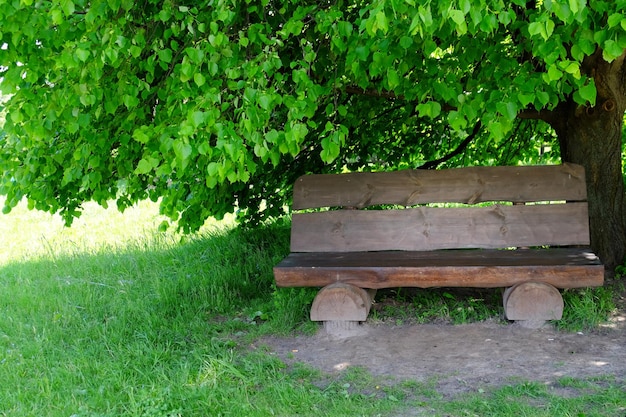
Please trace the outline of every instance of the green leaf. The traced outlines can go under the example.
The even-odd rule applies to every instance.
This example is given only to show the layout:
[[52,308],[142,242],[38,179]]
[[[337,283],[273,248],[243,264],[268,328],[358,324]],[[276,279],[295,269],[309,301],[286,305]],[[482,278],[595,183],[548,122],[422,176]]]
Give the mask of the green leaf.
[[349,38],[352,34],[353,30],[353,26],[352,23],[345,21],[341,21],[337,23],[337,27],[338,33],[342,36],[346,38]]
[[609,16],[607,21],[608,23],[609,28],[612,28],[616,26],[622,22],[625,18],[623,13],[615,13],[610,16]]
[[292,19],[285,23],[283,27],[283,32],[285,37],[288,37],[290,35],[296,35],[294,36],[300,35],[301,32],[304,27],[304,22],[303,22],[299,19]]
[[164,62],[166,63],[170,63],[171,62],[173,57],[172,50],[168,49],[162,49],[158,51],[159,59]]
[[321,143],[322,145],[322,150],[320,154],[322,160],[326,163],[331,163],[339,156],[340,152],[340,148],[338,143],[337,143],[333,133],[333,135],[323,138]]
[[176,165],[179,170],[179,175],[181,175],[186,169],[189,163],[189,159],[192,153],[192,148],[190,144],[182,141],[183,140],[174,140],[173,145],[173,149],[175,154],[176,160]]
[[135,129],[132,136],[135,141],[136,139],[136,141],[144,144],[149,142],[150,138],[147,133],[148,129],[146,126],[142,126],[141,128]]
[[479,25],[481,30],[486,33],[491,33],[498,29],[498,20],[494,14],[487,14],[481,21],[480,25]]
[[577,79],[581,78],[580,69],[580,65],[578,62],[574,61],[567,61],[567,60],[559,63],[559,67],[561,67],[566,73],[571,74]]
[[360,46],[355,49],[355,52],[360,61],[366,61],[369,55],[369,48],[368,48],[365,46]]
[[214,177],[218,177],[219,172],[220,170],[220,166],[218,163],[214,162],[210,162],[207,166],[207,172],[209,176]]
[[471,1],[469,0],[462,0],[460,3],[461,9],[464,14],[466,14],[470,12],[471,8]]
[[129,47],[129,51],[130,53],[134,58],[138,58],[141,54],[142,50],[142,48],[136,45],[132,45]]
[[615,41],[610,39],[604,43],[603,48],[603,59],[607,61],[607,62],[611,62],[622,55],[624,53],[624,49]]
[[536,97],[542,107],[546,106],[549,102],[550,100],[550,96],[547,92],[543,91],[539,91],[536,93]]
[[430,101],[425,103],[421,103],[416,106],[416,109],[421,117],[429,117],[433,119],[439,116],[441,112],[442,107],[438,102]]
[[418,14],[420,18],[424,24],[427,28],[433,25],[433,19],[430,4],[427,4],[426,7],[422,6],[418,6]]
[[198,146],[198,153],[205,156],[208,155],[212,154],[211,153],[212,148],[210,143],[206,141],[202,141]]
[[197,128],[205,122],[206,118],[206,113],[202,111],[195,111],[192,113],[192,117],[191,119],[194,127]]
[[113,12],[118,12],[121,5],[121,1],[119,0],[107,0],[107,3],[111,10],[115,11]]
[[50,15],[53,25],[57,26],[61,24],[64,20],[63,13],[61,10],[56,9],[50,11]]
[[261,94],[258,98],[258,100],[259,104],[262,109],[267,111],[270,110],[271,105],[272,101],[272,97],[269,95],[265,94]]
[[458,10],[452,9],[454,10],[450,10],[449,15],[452,20],[458,25],[464,24],[465,22],[465,17],[464,13],[460,10]]
[[387,71],[387,83],[390,90],[394,90],[396,87],[400,85],[400,78],[396,70],[390,67]]
[[280,134],[276,129],[272,129],[266,133],[265,138],[268,143],[273,144],[277,144],[280,138]]
[[202,73],[196,72],[193,77],[194,81],[195,84],[199,87],[203,86],[205,84],[206,80],[205,76]]
[[555,24],[551,19],[547,19],[545,23],[546,32],[547,36],[546,35],[545,40],[552,36],[553,33],[555,28]]
[[553,33],[555,26],[554,22],[550,18],[542,22],[533,22],[529,24],[528,28],[530,36],[535,36],[540,35],[544,40],[548,40]]
[[[386,34],[387,33],[389,29],[388,20],[386,15],[383,10],[380,10],[376,15],[376,29],[382,30],[382,32]],[[376,32],[376,30],[373,31]]]
[[585,54],[584,53],[578,44],[573,44],[571,48],[571,54],[573,58],[577,61],[581,62],[584,58]]
[[162,22],[166,22],[170,19],[171,15],[171,11],[167,9],[162,9],[159,13],[159,18]]
[[583,54],[590,56],[594,53],[596,48],[595,44],[592,40],[583,38],[579,40],[576,46],[579,47]]
[[534,102],[535,96],[534,94],[525,94],[522,93],[518,94],[518,99],[522,105],[524,107],[525,107]]
[[196,64],[200,64],[203,62],[204,56],[205,54],[203,50],[199,48],[190,48],[185,48],[185,52],[192,62]]
[[549,81],[553,81],[560,80],[563,76],[563,72],[558,69],[557,65],[552,65],[550,66],[549,66],[547,74],[548,74]]
[[408,36],[402,36],[400,39],[400,46],[405,49],[406,49],[410,48],[413,44],[413,38],[412,38]]
[[[146,174],[153,170],[153,163],[150,161],[146,159],[141,159],[138,164],[137,167],[134,172],[137,174]],[[154,160],[157,162],[158,164],[158,160]]]
[[517,117],[518,108],[516,104],[516,103],[509,101],[510,102],[502,103],[498,103],[496,107],[497,107],[499,113],[506,117],[507,119],[512,121],[513,120]]
[[488,125],[488,129],[491,137],[495,139],[497,141],[501,140],[504,136],[505,132],[505,130],[502,123],[498,121],[494,122],[492,122]]
[[122,97],[122,100],[127,109],[131,109],[135,108],[139,104],[139,100],[137,97],[133,96],[127,94]]
[[90,57],[90,52],[84,49],[78,48],[75,50],[75,54],[78,59],[83,62],[86,62]]
[[541,35],[545,30],[544,26],[539,22],[533,22],[528,25],[529,34],[532,36]]
[[421,31],[421,18],[419,14],[416,14],[413,18],[411,24],[409,28],[409,33],[413,36],[417,35],[419,31],[420,33]]
[[583,86],[578,89],[578,93],[582,100],[589,102],[591,105],[595,105],[597,94],[595,83],[591,82]]
[[69,16],[73,14],[75,10],[75,6],[72,0],[62,0],[61,3],[61,7],[65,16]]

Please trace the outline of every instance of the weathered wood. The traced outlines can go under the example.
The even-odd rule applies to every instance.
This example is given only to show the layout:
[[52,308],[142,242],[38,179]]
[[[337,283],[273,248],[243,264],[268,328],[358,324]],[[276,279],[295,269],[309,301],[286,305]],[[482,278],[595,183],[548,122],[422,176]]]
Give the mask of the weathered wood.
[[560,320],[562,317],[564,305],[562,297],[560,293],[555,287],[544,282],[531,282],[533,281],[519,284],[507,289],[504,294],[503,299],[503,304],[506,316],[508,320],[524,321],[535,323],[550,320]]
[[404,250],[428,250],[462,248],[502,248],[522,246],[561,245],[589,245],[587,203],[570,203],[565,204],[549,204],[477,207],[467,208],[438,208],[426,207],[396,210],[344,210],[294,214],[292,219],[291,252],[322,252]]
[[456,250],[421,252],[399,251],[342,253],[292,253],[274,268],[276,284],[282,287],[292,287],[307,286],[322,287],[333,283],[342,282],[364,288],[415,287],[425,288],[434,287],[465,287],[492,288],[513,286],[526,281],[542,281],[559,288],[577,288],[603,285],[604,269],[598,258],[587,248],[551,248],[545,249],[491,250]]
[[321,289],[315,298],[312,305],[310,315],[311,321],[353,321],[357,322],[366,320],[372,304],[372,299],[367,291],[361,288],[345,283],[334,283]]
[[394,204],[408,206],[420,204],[451,202],[471,204],[488,201],[504,201],[521,202],[566,200],[571,201],[586,201],[586,185],[583,167],[571,163],[555,166],[468,167],[444,170],[407,170],[392,172],[308,175],[299,178],[294,184],[293,205],[294,210],[323,207],[355,207],[359,208],[382,204]]
[[[294,210],[328,207],[330,211],[294,214],[292,221],[291,254],[274,268],[276,284],[285,287],[308,286],[324,287],[315,299],[311,313],[311,320],[324,321],[329,329],[339,329],[341,334],[367,318],[372,300],[365,289],[397,287],[475,287],[482,288],[513,287],[505,292],[504,304],[507,317],[529,326],[539,326],[547,320],[558,319],[562,313],[562,299],[557,289],[602,286],[604,279],[604,267],[587,246],[590,242],[584,171],[580,165],[565,164],[560,166],[509,167],[477,167],[435,171],[410,170],[386,173],[357,173],[300,177],[294,186]],[[471,207],[416,207],[399,210],[331,210],[335,207],[362,208],[374,205],[415,206],[432,203],[462,203],[471,205],[480,202],[495,202],[491,206]]]

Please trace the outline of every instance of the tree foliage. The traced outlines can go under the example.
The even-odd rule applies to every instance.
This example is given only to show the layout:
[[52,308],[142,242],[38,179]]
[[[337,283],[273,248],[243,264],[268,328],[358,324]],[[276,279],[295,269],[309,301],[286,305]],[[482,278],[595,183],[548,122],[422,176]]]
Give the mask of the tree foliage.
[[3,104],[6,115],[0,147],[0,193],[7,195],[5,212],[26,196],[31,207],[63,214],[68,221],[79,213],[81,203],[90,199],[105,205],[114,198],[120,210],[143,198],[161,199],[161,210],[186,230],[196,230],[208,216],[221,216],[237,207],[252,213],[276,214],[283,209],[290,183],[301,173],[422,166],[426,163],[460,165],[510,162],[529,157],[528,151],[548,142],[556,146],[553,136],[529,122],[569,98],[581,106],[595,106],[596,83],[584,64],[586,58],[599,52],[608,63],[622,56],[626,47],[626,0],[449,0],[308,1],[250,0],[161,1],[147,0],[0,0],[0,91],[11,98]]

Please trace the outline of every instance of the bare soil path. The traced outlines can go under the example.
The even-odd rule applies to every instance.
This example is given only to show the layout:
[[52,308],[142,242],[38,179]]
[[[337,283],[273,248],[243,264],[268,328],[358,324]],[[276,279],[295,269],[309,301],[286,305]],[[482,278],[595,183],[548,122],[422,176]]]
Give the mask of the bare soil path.
[[316,335],[285,338],[270,337],[263,341],[270,349],[287,363],[300,362],[329,373],[339,373],[350,367],[363,367],[373,374],[417,381],[436,381],[436,389],[441,395],[448,396],[517,382],[530,381],[553,384],[563,377],[582,378],[611,375],[619,381],[626,381],[626,311],[620,308],[608,324],[588,333],[574,333],[562,332],[550,327],[537,330],[526,329],[514,324],[502,324],[491,321],[463,325],[435,324],[397,326],[386,324],[365,323],[349,337],[328,336],[322,328]]

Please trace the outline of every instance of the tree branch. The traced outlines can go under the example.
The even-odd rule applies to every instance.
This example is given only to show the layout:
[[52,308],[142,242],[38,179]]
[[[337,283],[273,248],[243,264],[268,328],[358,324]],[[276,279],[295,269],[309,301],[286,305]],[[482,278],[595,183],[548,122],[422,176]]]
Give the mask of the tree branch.
[[344,89],[345,92],[349,94],[361,95],[368,96],[384,98],[389,99],[394,99],[403,100],[406,98],[402,95],[398,95],[393,92],[385,91],[380,91],[373,89],[365,89],[355,86],[346,86]]
[[[393,100],[406,100],[405,95],[399,95],[391,91],[383,90],[379,91],[375,89],[364,89],[360,87],[356,86],[345,86],[343,90],[346,93],[350,94],[367,96],[376,97]],[[457,110],[457,106],[452,106],[446,103],[442,103],[442,111],[452,111]]]
[[519,112],[516,116],[520,119],[527,120],[541,120],[546,122],[550,124],[555,119],[555,115],[554,111],[547,110],[541,109],[543,110],[527,109]]
[[479,120],[474,127],[473,132],[458,145],[453,151],[442,157],[432,161],[427,162],[420,166],[416,169],[436,169],[439,165],[464,151],[471,142],[475,139],[479,132],[482,125]]

